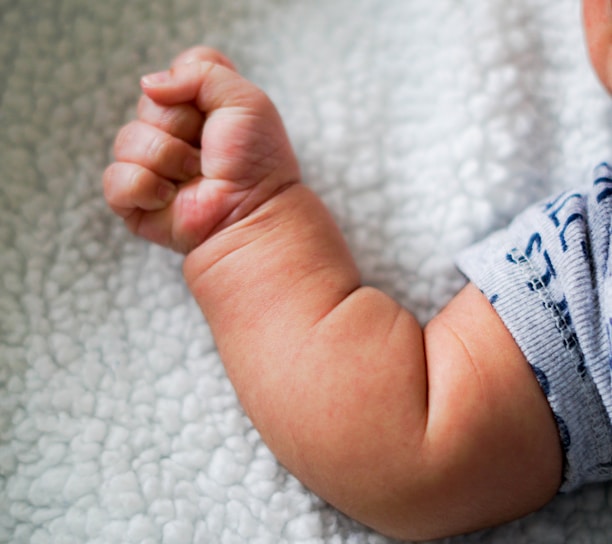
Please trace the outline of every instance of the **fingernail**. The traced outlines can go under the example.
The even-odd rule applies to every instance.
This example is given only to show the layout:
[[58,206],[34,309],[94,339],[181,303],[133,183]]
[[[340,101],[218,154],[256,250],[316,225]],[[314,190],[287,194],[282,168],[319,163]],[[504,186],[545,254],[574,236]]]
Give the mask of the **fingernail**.
[[183,64],[187,65],[196,63],[197,62],[201,62],[201,60],[196,56],[189,56],[184,59]]
[[158,199],[165,205],[170,203],[175,197],[177,193],[177,189],[174,184],[165,182],[159,185],[157,195]]
[[170,71],[163,71],[151,74],[143,76],[141,80],[142,84],[146,86],[151,87],[162,85],[166,83],[170,80],[171,75]]

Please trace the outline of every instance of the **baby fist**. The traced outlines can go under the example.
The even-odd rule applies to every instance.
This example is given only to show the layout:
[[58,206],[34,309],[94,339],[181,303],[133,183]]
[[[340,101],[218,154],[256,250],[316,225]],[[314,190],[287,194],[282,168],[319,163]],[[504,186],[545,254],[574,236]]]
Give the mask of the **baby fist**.
[[242,219],[286,187],[299,180],[299,168],[278,112],[265,93],[237,73],[230,62],[217,51],[201,47],[186,51],[175,60],[170,70],[143,77],[141,83],[144,94],[139,103],[138,118],[121,129],[115,143],[116,162],[108,167],[104,175],[105,196],[111,208],[124,219],[131,231],[149,240],[187,254],[212,235]]

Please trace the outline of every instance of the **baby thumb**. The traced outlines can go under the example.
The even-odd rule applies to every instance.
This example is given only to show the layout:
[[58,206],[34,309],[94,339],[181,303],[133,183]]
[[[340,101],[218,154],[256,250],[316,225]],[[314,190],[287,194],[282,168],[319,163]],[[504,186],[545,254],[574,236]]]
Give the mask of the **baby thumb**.
[[184,64],[176,64],[169,70],[147,75],[141,78],[141,87],[144,93],[157,103],[169,106],[189,102],[194,103],[204,114],[223,107],[238,107],[250,105],[252,92],[256,87],[227,66],[215,62],[195,60]]

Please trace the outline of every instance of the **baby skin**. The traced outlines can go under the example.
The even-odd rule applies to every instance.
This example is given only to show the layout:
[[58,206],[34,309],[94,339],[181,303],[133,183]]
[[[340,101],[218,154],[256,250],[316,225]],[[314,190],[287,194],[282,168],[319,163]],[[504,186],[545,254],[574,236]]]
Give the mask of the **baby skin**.
[[[403,539],[429,539],[470,531],[515,519],[541,507],[557,493],[562,479],[563,457],[555,419],[540,386],[518,346],[484,295],[470,283],[423,330],[410,313],[380,291],[361,284],[359,273],[342,236],[323,204],[300,180],[299,166],[278,113],[265,93],[238,74],[231,62],[215,50],[196,46],[177,57],[169,70],[143,77],[137,119],[121,129],[115,143],[116,161],[104,173],[105,199],[133,233],[185,254],[184,277],[210,326],[224,364],[243,407],[274,454],[307,487],[346,514],[384,534]],[[586,24],[595,66],[606,84],[610,38],[609,5],[603,0],[585,1]]]

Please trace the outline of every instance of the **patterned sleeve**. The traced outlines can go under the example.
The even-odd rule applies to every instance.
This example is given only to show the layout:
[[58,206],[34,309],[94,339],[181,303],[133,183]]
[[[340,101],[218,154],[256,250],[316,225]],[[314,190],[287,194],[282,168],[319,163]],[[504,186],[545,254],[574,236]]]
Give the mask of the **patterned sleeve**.
[[548,400],[556,419],[565,459],[562,493],[588,483],[612,479],[612,387],[611,383],[612,355],[612,274],[610,253],[612,218],[612,168],[605,163],[596,168],[594,183],[585,191],[569,191],[531,207],[516,218],[510,226],[463,252],[458,259],[459,268],[488,298],[523,352]]

